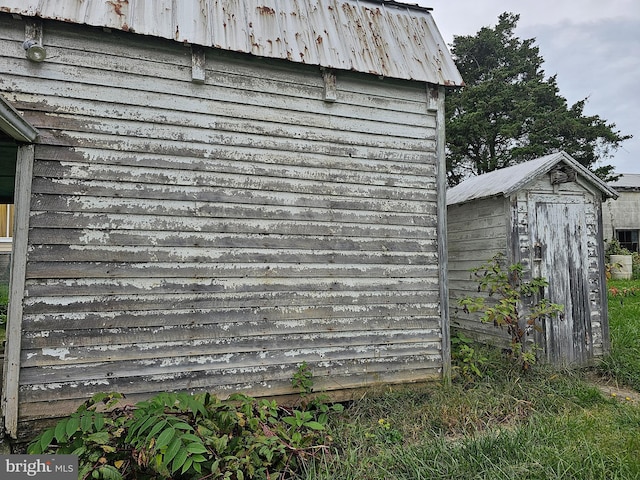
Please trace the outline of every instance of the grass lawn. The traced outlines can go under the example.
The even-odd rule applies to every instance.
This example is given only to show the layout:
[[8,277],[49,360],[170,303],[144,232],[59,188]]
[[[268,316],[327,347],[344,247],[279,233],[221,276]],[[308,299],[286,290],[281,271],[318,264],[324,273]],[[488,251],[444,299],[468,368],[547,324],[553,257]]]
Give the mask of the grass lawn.
[[[499,353],[487,349],[488,362],[484,367],[484,377],[470,384],[459,379],[450,386],[429,384],[373,392],[350,405],[341,418],[333,419],[332,427],[335,443],[329,451],[318,458],[299,478],[310,479],[541,479],[640,479],[640,406],[636,399],[606,396],[588,380],[593,372],[557,371],[541,366],[525,375],[506,366]],[[612,351],[595,370],[612,381],[640,389],[640,281],[616,281],[609,285],[620,290],[609,297]]]
[[623,280],[609,280],[609,313],[611,340],[612,346],[610,355],[606,357],[602,363],[601,367],[604,374],[635,389],[640,391],[640,280],[627,281]]

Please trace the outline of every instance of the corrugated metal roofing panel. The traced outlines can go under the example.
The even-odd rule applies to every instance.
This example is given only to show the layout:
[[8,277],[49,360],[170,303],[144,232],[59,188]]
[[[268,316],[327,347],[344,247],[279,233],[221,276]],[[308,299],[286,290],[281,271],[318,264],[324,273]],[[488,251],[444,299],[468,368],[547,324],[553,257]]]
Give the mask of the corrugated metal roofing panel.
[[621,190],[640,190],[640,174],[622,174],[620,178],[615,181],[609,183],[609,186]]
[[343,70],[352,70],[386,77],[422,81],[443,85],[460,86],[463,82],[430,13],[429,9],[387,0],[112,0],[105,1],[67,0],[0,0],[0,11],[122,30],[238,52]]
[[522,188],[540,175],[547,173],[557,164],[562,162],[577,170],[583,177],[603,192],[604,196],[617,198],[618,194],[598,177],[576,161],[565,152],[558,152],[529,161],[470,178],[451,188],[446,192],[448,205],[460,204],[473,200],[498,196],[508,196]]

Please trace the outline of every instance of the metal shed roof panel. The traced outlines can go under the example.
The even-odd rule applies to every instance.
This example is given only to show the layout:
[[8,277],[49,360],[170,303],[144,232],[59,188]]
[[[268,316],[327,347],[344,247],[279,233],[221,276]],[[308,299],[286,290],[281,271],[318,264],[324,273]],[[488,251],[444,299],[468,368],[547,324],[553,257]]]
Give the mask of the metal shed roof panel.
[[447,192],[447,205],[459,204],[474,200],[496,196],[508,196],[524,187],[539,176],[548,172],[556,165],[561,162],[569,165],[576,170],[588,181],[597,188],[602,191],[605,197],[617,198],[618,194],[598,177],[575,160],[565,152],[558,152],[512,166],[493,171],[485,174],[470,178],[451,188]]
[[428,9],[386,0],[96,0],[0,0],[0,11],[122,30],[238,52],[343,70],[351,70],[386,77],[422,81],[443,85],[461,86],[463,82]]
[[609,183],[609,186],[619,190],[640,190],[640,174],[622,174],[618,179],[614,181]]

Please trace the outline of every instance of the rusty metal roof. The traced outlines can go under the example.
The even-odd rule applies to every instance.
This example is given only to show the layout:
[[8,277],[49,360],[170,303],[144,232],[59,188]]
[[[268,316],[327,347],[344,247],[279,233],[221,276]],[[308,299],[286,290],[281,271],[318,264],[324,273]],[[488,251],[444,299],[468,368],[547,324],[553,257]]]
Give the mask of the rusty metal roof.
[[617,198],[618,194],[604,182],[592,172],[580,164],[565,152],[561,151],[532,160],[470,178],[451,188],[447,192],[447,205],[459,204],[479,199],[500,196],[509,196],[523,188],[541,175],[546,174],[559,163],[563,163],[573,168],[587,181],[603,193],[604,198]]
[[463,82],[430,13],[430,9],[386,0],[64,0],[0,0],[0,11],[25,16],[110,28],[210,47],[336,69],[357,71],[386,77],[422,81],[443,85],[460,86]]

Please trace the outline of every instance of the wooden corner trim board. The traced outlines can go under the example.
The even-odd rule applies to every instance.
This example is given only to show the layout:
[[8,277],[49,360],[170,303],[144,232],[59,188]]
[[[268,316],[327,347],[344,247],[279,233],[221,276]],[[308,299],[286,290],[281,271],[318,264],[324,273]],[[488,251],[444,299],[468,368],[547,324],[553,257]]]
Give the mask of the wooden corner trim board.
[[2,401],[2,409],[4,417],[4,426],[6,433],[15,439],[17,434],[18,420],[18,404],[23,300],[25,282],[31,189],[34,155],[34,144],[18,146],[16,172],[14,237],[10,278],[9,298],[4,368],[4,379]]
[[449,307],[448,300],[448,272],[447,223],[446,181],[445,130],[445,87],[427,84],[427,91],[429,111],[435,111],[436,119],[436,147],[437,169],[437,235],[438,253],[440,308],[442,344],[442,378],[445,383],[449,383],[451,378],[451,363]]

